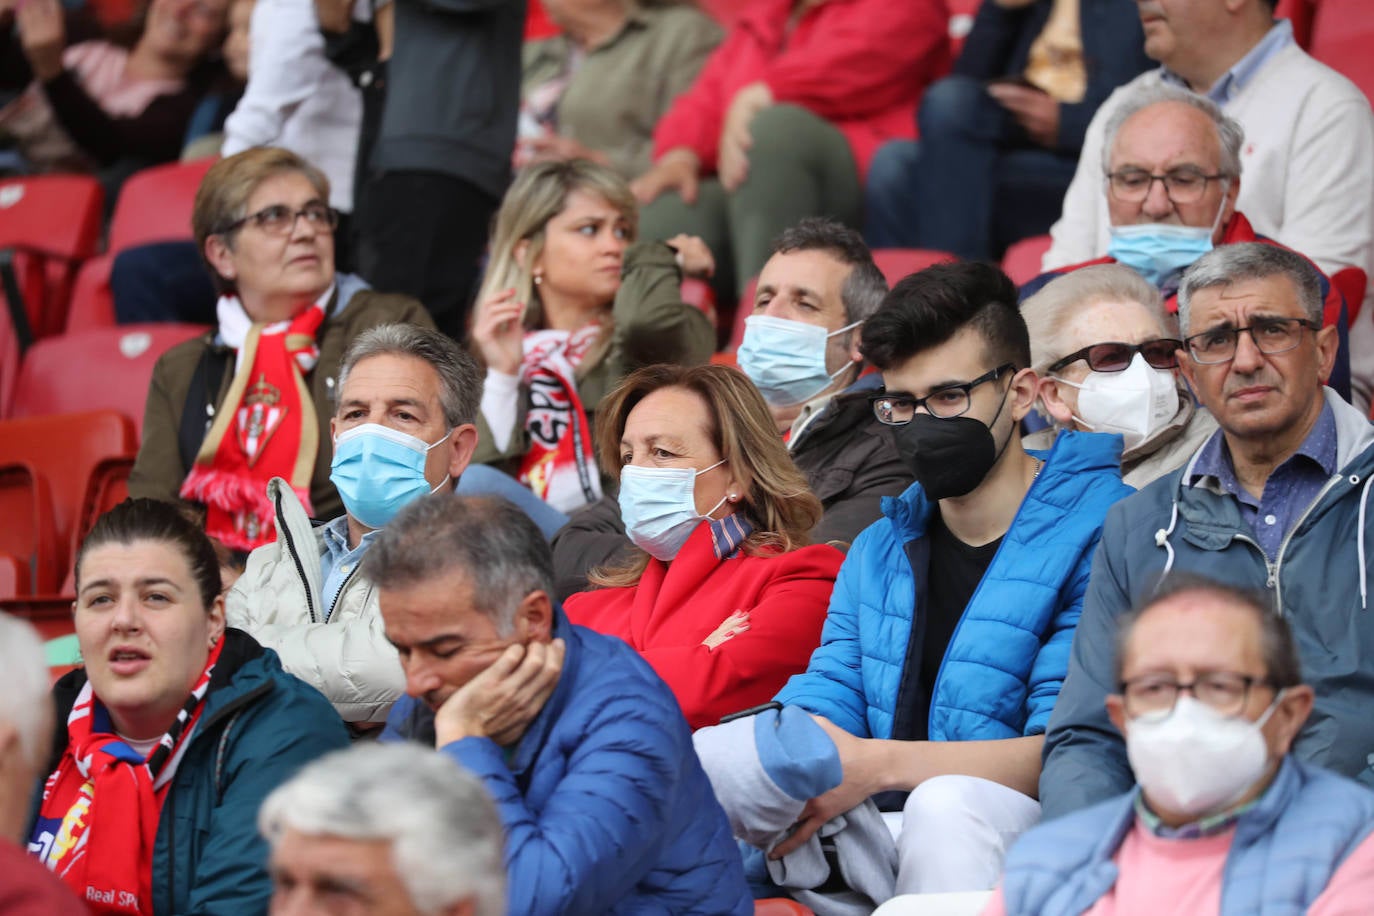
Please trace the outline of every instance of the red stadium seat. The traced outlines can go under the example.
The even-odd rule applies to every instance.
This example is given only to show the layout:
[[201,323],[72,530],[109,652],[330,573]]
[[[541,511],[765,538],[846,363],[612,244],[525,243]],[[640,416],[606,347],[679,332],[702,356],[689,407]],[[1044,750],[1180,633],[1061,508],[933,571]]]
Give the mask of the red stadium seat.
[[26,354],[14,393],[11,416],[20,418],[105,409],[116,410],[131,420],[139,437],[148,388],[156,360],[170,348],[207,330],[203,325],[152,323],[88,329],[41,341]]
[[550,19],[540,0],[530,0],[527,6],[527,10],[524,34],[525,41],[535,41],[552,37],[558,34],[560,30]]
[[[43,515],[51,526],[52,536],[39,539],[44,551],[41,574],[33,577],[34,592],[54,592],[65,574],[71,559],[68,549],[80,521],[84,502],[104,462],[114,458],[129,458],[136,453],[137,444],[133,423],[119,412],[104,410],[81,413],[0,421],[0,468],[16,467],[31,476],[34,505],[49,504]],[[0,539],[0,551],[20,554]],[[7,522],[0,529],[9,527],[10,513],[0,514]]]
[[[1367,275],[1363,269],[1351,267],[1342,269],[1331,275],[1330,280],[1345,300],[1348,326],[1353,326],[1360,312],[1367,286]],[[1336,323],[1335,316],[1326,315],[1323,322],[1328,326]]]
[[936,264],[957,260],[957,256],[948,252],[922,249],[877,249],[872,251],[873,260],[891,286],[907,276]]
[[19,595],[26,594],[30,591],[28,565],[18,557],[5,553],[0,553],[0,600],[13,598]]
[[36,591],[53,591],[61,580],[62,545],[53,522],[51,491],[46,478],[28,462],[0,460],[0,517],[5,520],[0,526],[0,552],[16,561],[19,568],[13,579],[14,593],[24,595]]
[[[0,335],[18,338],[20,351],[34,339],[59,332],[64,325],[71,287],[79,262],[94,255],[99,241],[104,193],[95,178],[72,175],[54,175],[11,179],[0,182],[0,269],[10,274],[3,290],[6,302],[15,290],[22,299],[21,328],[9,320]],[[7,347],[0,341],[0,358],[8,359]]]
[[769,898],[755,900],[755,916],[814,916],[813,911],[796,901],[786,898]]
[[1299,45],[1305,49],[1310,47],[1314,16],[1315,15],[1314,0],[1279,0],[1275,13],[1276,18],[1287,18],[1291,22],[1295,39]]
[[1043,256],[1050,246],[1052,241],[1050,235],[1042,235],[1018,241],[1007,248],[1002,261],[1002,269],[1018,287],[1037,277],[1043,272],[1041,266]]

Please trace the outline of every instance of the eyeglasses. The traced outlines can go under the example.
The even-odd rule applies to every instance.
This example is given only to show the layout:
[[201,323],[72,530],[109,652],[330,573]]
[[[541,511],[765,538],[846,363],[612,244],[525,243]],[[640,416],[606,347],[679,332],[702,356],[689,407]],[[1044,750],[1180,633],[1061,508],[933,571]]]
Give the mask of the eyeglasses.
[[1208,175],[1193,167],[1180,167],[1161,174],[1152,173],[1136,168],[1127,168],[1106,174],[1111,195],[1119,201],[1134,203],[1144,201],[1148,196],[1155,181],[1163,182],[1168,199],[1175,204],[1191,204],[1201,199],[1209,182],[1215,180],[1229,180],[1229,176],[1220,173]]
[[310,225],[318,230],[332,230],[337,227],[339,219],[338,212],[322,203],[312,202],[297,210],[281,204],[271,205],[227,225],[218,234],[228,234],[250,223],[271,236],[285,236],[293,233],[298,218],[303,216]]
[[1119,372],[1128,368],[1136,353],[1140,353],[1148,365],[1157,369],[1171,369],[1177,366],[1176,351],[1183,347],[1182,341],[1170,338],[1162,338],[1138,344],[1130,344],[1118,342],[1108,342],[1087,346],[1049,365],[1048,372],[1057,372],[1075,361],[1084,360],[1092,371],[1103,372]]
[[1226,363],[1234,358],[1240,333],[1248,332],[1256,348],[1263,354],[1274,355],[1295,349],[1301,341],[1305,329],[1320,330],[1319,323],[1299,318],[1255,318],[1248,327],[1233,328],[1224,326],[1210,329],[1185,339],[1191,358],[1199,364],[1208,365]]
[[924,407],[930,415],[940,419],[951,419],[961,416],[969,410],[971,405],[970,393],[973,388],[996,379],[1006,372],[1014,369],[1012,364],[1004,364],[968,382],[937,388],[924,398],[917,398],[901,393],[877,393],[869,397],[876,418],[886,425],[901,426],[910,422],[918,408]]
[[1172,713],[1181,692],[1187,691],[1199,702],[1228,717],[1238,716],[1243,712],[1252,687],[1256,685],[1273,686],[1271,679],[1230,672],[1212,672],[1199,675],[1192,682],[1183,683],[1165,675],[1150,674],[1124,681],[1118,686],[1128,718],[1161,721]]

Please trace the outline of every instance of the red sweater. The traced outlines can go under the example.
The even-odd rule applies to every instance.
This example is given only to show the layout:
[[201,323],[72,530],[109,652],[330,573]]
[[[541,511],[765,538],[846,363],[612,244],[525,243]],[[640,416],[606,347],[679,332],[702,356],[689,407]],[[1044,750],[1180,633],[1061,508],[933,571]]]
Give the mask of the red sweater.
[[862,179],[877,148],[887,140],[915,138],[915,113],[924,88],[949,70],[948,11],[944,0],[831,0],[807,12],[789,35],[786,30],[794,0],[754,0],[710,57],[692,87],[679,96],[658,124],[654,136],[654,159],[676,147],[689,147],[701,158],[703,175],[715,172],[718,141],[729,104],[738,90],[759,80],[766,81],[777,103],[796,104],[833,123],[847,138]]
[[[693,729],[718,723],[721,716],[770,701],[791,675],[803,671],[819,642],[829,600],[844,555],[830,546],[817,545],[774,556],[743,556],[720,560],[714,554],[709,526],[700,524],[671,564],[652,559],[637,586],[595,590],[571,595],[563,605],[571,622],[623,639],[639,652],[670,686]],[[710,650],[701,643],[736,609],[749,612],[749,629]]]

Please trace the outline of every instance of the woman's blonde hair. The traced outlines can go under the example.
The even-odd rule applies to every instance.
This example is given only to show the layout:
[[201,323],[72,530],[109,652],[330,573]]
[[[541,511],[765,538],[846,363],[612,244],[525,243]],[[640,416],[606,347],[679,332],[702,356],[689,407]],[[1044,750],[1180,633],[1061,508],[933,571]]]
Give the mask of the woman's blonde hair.
[[329,202],[330,184],[323,172],[299,155],[286,149],[274,147],[255,147],[217,161],[204,176],[195,196],[191,220],[194,239],[202,258],[209,268],[218,291],[223,292],[231,288],[231,284],[221,277],[205,256],[206,242],[211,235],[224,235],[226,243],[232,248],[233,233],[226,228],[247,216],[248,200],[263,181],[282,173],[299,172],[308,179],[322,201]]
[[[638,216],[637,202],[627,183],[613,170],[584,159],[534,163],[521,171],[508,191],[495,217],[490,246],[490,261],[477,299],[479,303],[504,290],[514,288],[518,301],[526,303],[525,318],[527,328],[534,330],[542,327],[545,321],[543,306],[533,279],[532,266],[544,248],[546,225],[566,208],[569,196],[576,191],[584,191],[600,197],[620,211],[629,223],[631,239],[636,235]],[[523,261],[516,258],[515,249],[521,241],[529,242]]]
[[[605,473],[618,481],[621,469],[622,439],[629,414],[649,394],[667,388],[680,388],[700,396],[707,408],[709,438],[738,478],[750,482],[737,508],[755,527],[742,546],[749,556],[788,552],[809,544],[811,530],[819,521],[823,511],[821,501],[812,493],[802,472],[798,470],[778,433],[774,418],[755,386],[738,369],[710,364],[699,366],[658,365],[642,368],[629,375],[602,403],[597,412],[596,440],[599,460]],[[593,585],[615,587],[635,585],[649,562],[648,553],[642,553],[622,567],[593,570],[588,579]]]

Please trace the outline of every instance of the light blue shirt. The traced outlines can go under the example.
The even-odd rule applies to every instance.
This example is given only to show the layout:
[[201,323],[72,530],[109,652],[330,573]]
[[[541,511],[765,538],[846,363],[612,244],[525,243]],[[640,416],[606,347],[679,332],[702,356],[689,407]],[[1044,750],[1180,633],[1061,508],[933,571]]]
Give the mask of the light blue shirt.
[[[1279,19],[1263,38],[1204,94],[1210,100],[1223,107],[1243,89],[1263,68],[1272,58],[1295,43],[1291,23],[1288,19]],[[1165,68],[1161,68],[1161,78],[1167,83],[1185,88],[1190,88],[1183,78]]]
[[350,550],[348,544],[347,516],[340,516],[322,527],[325,550],[321,556],[321,568],[323,583],[323,622],[327,622],[344,585],[356,570],[377,531],[371,531],[363,535],[356,547]]

